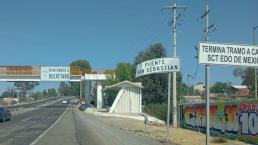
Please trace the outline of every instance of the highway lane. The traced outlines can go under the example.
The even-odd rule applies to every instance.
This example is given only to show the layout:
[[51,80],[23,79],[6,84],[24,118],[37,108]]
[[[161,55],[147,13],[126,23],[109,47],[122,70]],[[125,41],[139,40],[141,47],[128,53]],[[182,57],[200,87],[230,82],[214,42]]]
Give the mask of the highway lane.
[[67,104],[63,104],[59,101],[49,106],[42,106],[34,110],[20,114],[16,115],[15,114],[11,120],[12,121],[5,122],[1,122],[0,125],[0,145],[27,145],[34,141],[37,137],[41,134],[54,123],[65,110],[66,109],[68,105]]
[[71,106],[64,115],[61,120],[40,139],[34,145],[163,145],[163,144],[147,136],[140,136],[132,132],[127,131],[111,125],[103,120],[106,118],[96,116],[79,111],[77,107],[73,107]]

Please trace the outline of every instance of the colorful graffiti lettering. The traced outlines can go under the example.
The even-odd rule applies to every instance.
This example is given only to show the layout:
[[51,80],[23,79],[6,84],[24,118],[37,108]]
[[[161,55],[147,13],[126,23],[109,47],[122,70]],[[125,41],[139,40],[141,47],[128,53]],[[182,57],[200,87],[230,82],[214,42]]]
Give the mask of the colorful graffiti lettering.
[[[211,133],[215,135],[226,136],[243,140],[254,143],[258,143],[258,102],[218,102],[210,104],[210,123]],[[196,130],[204,130],[206,126],[206,117],[205,104],[192,104],[183,106],[182,112],[182,126],[188,128]]]
[[256,137],[258,136],[258,103],[240,103],[239,106],[239,116],[240,130],[240,134],[245,136]]

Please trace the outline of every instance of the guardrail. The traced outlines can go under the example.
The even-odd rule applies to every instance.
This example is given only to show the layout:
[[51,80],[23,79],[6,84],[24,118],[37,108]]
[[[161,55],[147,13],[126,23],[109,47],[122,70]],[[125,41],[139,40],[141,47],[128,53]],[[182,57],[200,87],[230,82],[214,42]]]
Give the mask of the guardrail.
[[55,98],[48,98],[32,102],[24,104],[17,104],[9,106],[4,106],[9,110],[10,110],[12,114],[16,114],[15,113],[23,110],[24,109],[32,108],[34,107],[38,107],[43,104],[45,104],[50,101],[53,100],[61,99],[60,100],[71,98],[69,97],[57,97]]

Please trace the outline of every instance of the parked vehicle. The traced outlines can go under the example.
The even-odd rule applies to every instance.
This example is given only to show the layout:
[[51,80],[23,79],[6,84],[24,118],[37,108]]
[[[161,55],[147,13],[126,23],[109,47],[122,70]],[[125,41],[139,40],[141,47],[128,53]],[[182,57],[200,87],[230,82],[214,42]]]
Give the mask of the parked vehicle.
[[86,110],[89,106],[86,104],[81,104],[79,108],[80,111],[82,111]]
[[11,120],[11,116],[12,116],[10,111],[3,107],[0,107],[0,121],[3,121],[4,122],[8,120]]

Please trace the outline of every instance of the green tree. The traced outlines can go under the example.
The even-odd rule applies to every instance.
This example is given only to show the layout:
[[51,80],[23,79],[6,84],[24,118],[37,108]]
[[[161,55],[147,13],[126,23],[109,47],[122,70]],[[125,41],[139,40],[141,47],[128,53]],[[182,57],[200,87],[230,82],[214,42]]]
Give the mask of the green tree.
[[[143,76],[136,78],[134,78],[134,81],[137,81],[142,82],[143,86],[144,86],[143,91],[143,101],[145,104],[160,103],[165,102],[167,97],[167,74],[153,74],[149,75]],[[135,57],[133,65],[133,74],[135,77],[136,65],[144,61],[156,58],[166,57],[166,51],[163,46],[159,43],[152,45],[145,51],[142,51]]]
[[[168,74],[152,74],[150,75],[143,76],[136,78],[134,77],[134,81],[137,81],[142,82],[143,86],[144,86],[143,91],[143,102],[146,104],[161,103],[159,104],[166,102],[167,100],[167,88],[168,90],[167,83],[168,79]],[[159,43],[150,46],[146,51],[142,51],[135,57],[133,65],[133,77],[134,75],[135,77],[136,65],[144,61],[157,58],[166,57],[166,51],[163,46]],[[187,86],[182,81],[182,73],[178,71],[177,76],[177,95],[179,96],[188,94],[187,93]]]
[[55,88],[50,88],[52,89],[48,89],[48,96],[51,97],[56,97],[58,94]]
[[33,90],[35,87],[39,85],[39,82],[16,82],[15,81],[14,86],[20,90],[21,91],[21,95],[23,95],[19,97],[23,98],[21,97],[26,97],[26,96],[28,92],[29,91]]
[[210,89],[211,93],[223,93],[226,91],[224,90],[228,88],[231,86],[227,83],[221,82],[216,82]]
[[[106,105],[111,106],[118,92],[117,90],[105,90],[104,97],[106,98],[107,102],[104,103],[108,103],[104,105]],[[118,83],[117,79],[113,78],[112,76],[108,76],[106,80],[103,82],[103,86],[108,86]]]
[[[72,62],[71,61],[70,66],[75,66],[79,67],[82,73],[82,75],[85,75],[86,72],[91,70],[91,66],[89,62],[86,60],[76,60]],[[71,86],[72,90],[70,91],[72,91],[72,95],[77,96],[81,95],[80,94],[80,82],[71,82]],[[83,94],[85,91],[84,89],[85,87],[83,84],[82,90]]]
[[[124,80],[132,81],[133,73],[133,68],[132,64],[128,63],[118,63],[116,66],[116,75],[115,79],[111,74],[114,72],[111,70],[109,70],[104,73],[110,76],[104,81],[103,85],[105,86],[109,86],[119,82],[126,81]],[[105,92],[105,96],[107,100],[107,105],[111,105],[113,102],[118,92],[117,90],[106,90]]]
[[46,98],[48,95],[47,91],[45,90],[43,90],[42,95],[42,97]]
[[254,69],[250,67],[246,68],[239,67],[235,69],[234,68],[233,75],[236,77],[240,77],[242,81],[243,82],[240,84],[245,85],[250,89],[252,90],[250,91],[254,91]]
[[31,97],[32,97],[36,100],[42,99],[42,93],[38,91],[33,93],[32,92]]
[[116,66],[116,78],[118,82],[125,81],[125,80],[132,81],[133,77],[133,68],[132,64],[128,63],[118,63]]
[[18,94],[14,89],[9,89],[5,91],[4,91],[1,96],[1,98],[7,98],[11,97],[12,99],[12,97],[17,98]]
[[63,96],[67,96],[71,95],[71,85],[65,82],[60,82],[58,90],[60,95]]

